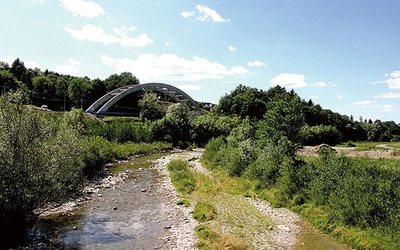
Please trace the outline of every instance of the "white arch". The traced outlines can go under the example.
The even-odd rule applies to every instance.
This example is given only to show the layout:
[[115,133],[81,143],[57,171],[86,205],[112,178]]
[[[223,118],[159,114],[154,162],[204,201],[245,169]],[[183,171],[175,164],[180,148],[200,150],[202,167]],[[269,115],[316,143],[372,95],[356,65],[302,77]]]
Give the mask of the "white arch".
[[196,108],[199,113],[203,114],[203,113],[198,104],[188,95],[184,92],[178,88],[167,84],[161,83],[147,83],[143,84],[137,84],[124,86],[116,89],[106,94],[93,103],[85,112],[90,113],[97,115],[102,115],[107,114],[108,109],[110,108],[120,100],[126,96],[134,92],[138,91],[142,89],[151,89],[165,94],[172,98],[175,101],[179,103],[187,110],[188,109],[186,102],[188,102]]

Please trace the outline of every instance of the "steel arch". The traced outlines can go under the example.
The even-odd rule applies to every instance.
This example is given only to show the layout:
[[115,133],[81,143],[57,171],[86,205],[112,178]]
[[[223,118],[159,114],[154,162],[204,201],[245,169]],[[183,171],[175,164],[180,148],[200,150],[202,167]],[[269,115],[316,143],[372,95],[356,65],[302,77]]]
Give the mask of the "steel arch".
[[130,94],[134,92],[138,91],[142,89],[151,89],[165,94],[170,97],[175,101],[180,104],[188,111],[187,101],[194,106],[201,115],[203,112],[200,108],[197,102],[193,100],[190,96],[178,88],[164,83],[160,83],[152,82],[154,83],[137,84],[124,86],[116,89],[106,94],[93,103],[85,112],[90,113],[96,115],[106,115],[109,108],[110,108],[120,100]]

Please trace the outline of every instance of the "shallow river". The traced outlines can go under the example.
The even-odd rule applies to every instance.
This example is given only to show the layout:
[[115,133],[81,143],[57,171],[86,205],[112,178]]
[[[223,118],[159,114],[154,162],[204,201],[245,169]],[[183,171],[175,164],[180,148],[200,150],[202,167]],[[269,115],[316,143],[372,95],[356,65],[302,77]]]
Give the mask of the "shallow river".
[[[130,177],[113,188],[102,189],[98,194],[94,195],[92,200],[86,204],[72,216],[65,216],[47,220],[39,220],[36,225],[42,232],[56,231],[58,240],[69,249],[170,249],[169,238],[169,231],[177,220],[189,220],[183,215],[178,216],[169,210],[167,204],[171,203],[171,199],[159,185],[159,175],[157,171],[149,168],[140,168],[134,165],[125,163],[122,167],[115,166],[118,169],[124,171],[130,166]],[[299,250],[334,249],[349,249],[315,230],[307,223],[301,223],[302,232],[299,236],[299,245],[295,248]]]

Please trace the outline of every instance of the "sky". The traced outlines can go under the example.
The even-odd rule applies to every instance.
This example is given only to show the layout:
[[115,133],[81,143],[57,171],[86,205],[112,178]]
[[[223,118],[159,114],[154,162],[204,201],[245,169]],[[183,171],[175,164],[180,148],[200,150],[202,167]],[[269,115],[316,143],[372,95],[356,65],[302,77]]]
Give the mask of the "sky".
[[11,63],[18,57],[29,68],[38,68],[76,76],[105,79],[113,73],[130,72],[138,78],[141,83],[160,82],[176,86],[184,91],[197,101],[218,103],[221,97],[233,91],[239,84],[264,90],[279,85],[289,91],[293,89],[303,100],[311,100],[322,107],[347,116],[353,116],[355,120],[364,119],[400,122],[400,1],[396,0],[231,0],[211,0],[205,1],[177,0],[13,0],[2,2],[0,10],[0,61]]

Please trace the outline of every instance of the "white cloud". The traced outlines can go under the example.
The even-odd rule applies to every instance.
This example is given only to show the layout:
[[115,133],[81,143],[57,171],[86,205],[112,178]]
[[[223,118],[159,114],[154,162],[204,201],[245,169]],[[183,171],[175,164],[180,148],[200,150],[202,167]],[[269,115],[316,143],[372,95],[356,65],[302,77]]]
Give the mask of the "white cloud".
[[179,14],[184,18],[188,18],[196,16],[196,20],[201,21],[224,22],[228,22],[231,20],[229,19],[225,19],[220,16],[216,11],[206,6],[202,5],[196,5],[196,8],[197,12],[193,11],[184,11]]
[[215,62],[211,62],[206,59],[195,56],[191,59],[186,59],[173,54],[163,54],[159,55],[153,54],[141,54],[136,59],[122,58],[113,58],[107,55],[102,55],[101,59],[103,63],[111,67],[115,68],[118,72],[122,72],[126,71],[131,72],[143,82],[154,81],[192,81],[204,79],[221,79],[228,76],[246,75],[249,71],[247,69],[241,66],[235,66],[230,69],[219,63]]
[[36,62],[32,61],[29,61],[23,64],[28,68],[29,68],[33,69],[38,68],[42,70],[46,69],[45,68],[45,67]]
[[231,45],[231,46],[228,47],[229,51],[233,51],[233,52],[237,50],[237,47],[235,47]]
[[249,62],[247,65],[250,67],[261,67],[266,65],[267,64],[263,62],[258,60],[254,60],[256,61]]
[[13,62],[14,62],[16,58],[9,56],[6,58],[0,58],[1,63],[2,62],[6,62],[5,63],[9,64],[9,66],[11,66]]
[[319,81],[321,82],[316,82],[312,84],[311,85],[311,86],[316,87],[327,87],[328,86],[325,82]]
[[311,99],[320,99],[320,96],[310,96]]
[[179,14],[184,18],[188,18],[193,16],[194,15],[194,11],[184,11]]
[[68,61],[68,64],[75,66],[79,66],[80,64],[80,62],[72,58],[68,58],[67,63]]
[[369,83],[373,85],[384,83],[386,83],[387,84],[389,89],[400,89],[400,70],[398,70],[391,73],[387,74],[386,74],[383,76],[390,78],[385,81],[373,81]]
[[387,92],[387,93],[380,94],[375,96],[375,98],[387,98],[389,99],[400,98],[400,93]]
[[338,95],[337,98],[338,99],[342,99],[344,97],[342,95]]
[[293,88],[298,88],[307,86],[308,84],[304,81],[305,77],[304,75],[288,73],[281,73],[281,74],[277,76],[270,80],[270,82],[271,86],[275,86],[279,85],[279,86],[292,89]]
[[64,64],[56,66],[56,70],[57,72],[62,74],[76,76],[80,76],[81,74],[78,68],[79,67],[81,63],[78,61],[72,58],[68,58],[66,62]]
[[149,45],[154,42],[145,34],[141,34],[134,38],[128,36],[128,33],[137,29],[133,26],[128,28],[124,26],[120,28],[114,28],[113,30],[116,35],[112,34],[107,34],[105,30],[101,27],[96,26],[91,24],[86,24],[88,25],[83,26],[81,30],[75,30],[70,27],[71,25],[66,26],[65,29],[70,35],[80,41],[86,40],[94,42],[100,42],[106,44],[111,44],[118,43],[125,47],[141,47]]
[[193,91],[198,90],[202,88],[202,86],[198,85],[181,85],[179,86],[178,87],[178,88],[184,91]]
[[367,105],[371,105],[374,103],[372,101],[366,100],[364,101],[359,101],[352,103],[355,105],[365,105],[363,106]]
[[91,18],[93,18],[105,13],[104,9],[98,4],[91,1],[79,0],[60,0],[61,3],[64,8],[73,13],[74,16],[81,16]]
[[397,110],[396,106],[392,105],[384,105],[382,111],[383,112],[396,112]]

